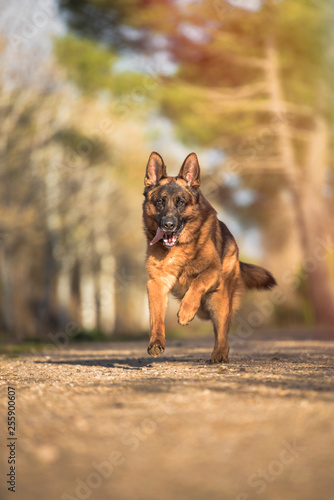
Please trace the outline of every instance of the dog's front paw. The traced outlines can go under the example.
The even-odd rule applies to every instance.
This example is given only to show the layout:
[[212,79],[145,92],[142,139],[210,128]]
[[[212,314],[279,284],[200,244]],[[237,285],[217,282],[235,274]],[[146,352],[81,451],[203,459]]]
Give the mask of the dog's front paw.
[[185,326],[194,319],[195,316],[198,308],[190,305],[181,303],[180,309],[179,310],[177,314],[179,324],[183,326]]
[[154,340],[156,341],[150,342],[150,343],[147,350],[148,354],[149,354],[154,357],[158,357],[159,356],[164,352],[165,348],[159,340]]
[[229,352],[228,348],[224,347],[225,348],[220,347],[222,348],[218,348],[213,351],[210,357],[209,363],[211,364],[224,363],[229,363],[228,352]]

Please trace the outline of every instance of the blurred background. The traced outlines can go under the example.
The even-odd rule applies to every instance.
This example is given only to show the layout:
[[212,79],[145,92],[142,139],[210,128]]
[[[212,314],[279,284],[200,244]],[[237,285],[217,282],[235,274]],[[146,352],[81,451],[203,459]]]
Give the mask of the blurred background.
[[[145,256],[146,244],[142,229],[141,213],[144,171],[151,150],[161,153],[171,175],[176,175],[185,156],[192,151],[197,152],[202,170],[202,190],[237,239],[242,259],[270,268],[280,286],[270,294],[249,294],[234,321],[233,332],[244,338],[259,328],[303,328],[324,325],[334,331],[333,147],[334,5],[330,0],[92,0],[0,0],[0,132],[0,329],[2,340],[16,343],[32,339],[59,346],[73,339],[126,338],[148,334],[148,311],[146,295]],[[166,321],[171,336],[211,333],[209,324],[196,322],[187,328],[178,327],[176,317],[177,304],[171,299]]]

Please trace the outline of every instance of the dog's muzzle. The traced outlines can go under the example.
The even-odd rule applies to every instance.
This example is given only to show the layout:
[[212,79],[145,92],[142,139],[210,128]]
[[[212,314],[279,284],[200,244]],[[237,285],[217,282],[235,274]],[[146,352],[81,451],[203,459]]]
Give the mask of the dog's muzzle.
[[156,234],[150,243],[150,245],[153,245],[162,239],[163,243],[167,248],[171,248],[176,245],[176,244],[181,233],[184,227],[183,223],[178,230],[171,231],[171,230],[167,231],[163,228],[158,227],[157,230]]

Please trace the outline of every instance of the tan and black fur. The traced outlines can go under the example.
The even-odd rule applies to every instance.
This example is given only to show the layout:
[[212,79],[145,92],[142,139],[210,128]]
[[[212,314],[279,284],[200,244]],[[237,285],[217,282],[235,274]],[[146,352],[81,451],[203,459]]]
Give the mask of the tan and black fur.
[[192,153],[186,158],[177,177],[168,177],[165,165],[160,155],[154,152],[150,156],[146,169],[143,211],[144,227],[148,244],[146,268],[148,275],[148,292],[150,315],[150,340],[147,352],[154,357],[159,355],[165,350],[165,332],[164,319],[169,291],[181,301],[177,319],[181,325],[187,325],[196,315],[202,319],[212,319],[215,336],[215,344],[210,359],[211,363],[228,362],[228,332],[233,310],[238,306],[239,298],[246,289],[271,289],[277,282],[266,269],[239,261],[237,245],[232,235],[224,223],[218,220],[216,212],[200,191],[200,169],[196,154]]

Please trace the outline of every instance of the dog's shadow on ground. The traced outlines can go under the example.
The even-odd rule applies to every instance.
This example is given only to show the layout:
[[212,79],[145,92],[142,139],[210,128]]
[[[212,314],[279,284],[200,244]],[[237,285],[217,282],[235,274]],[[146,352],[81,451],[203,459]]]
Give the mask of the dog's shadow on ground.
[[[217,367],[215,368],[223,367],[231,369],[232,371],[243,367],[250,368],[257,365],[262,367],[268,364],[276,364],[272,361],[279,361],[284,364],[296,363],[296,353],[271,353],[233,356],[229,363],[210,364],[209,360],[210,354],[205,352],[194,355],[174,356],[148,357],[120,357],[116,358],[110,357],[99,358],[94,355],[89,355],[85,357],[75,357],[72,355],[67,358],[59,360],[60,359],[36,360],[35,364],[65,365],[109,368],[113,369],[136,370],[140,370],[143,368],[156,368],[160,365],[173,363],[197,366]],[[299,358],[299,362],[305,362],[305,357],[303,360]]]
[[[283,397],[290,397],[295,396],[305,398],[305,391],[324,394],[333,393],[333,385],[331,381],[324,379],[323,374],[329,370],[328,361],[323,359],[323,355],[315,354],[311,357],[304,355],[298,355],[294,352],[290,353],[277,352],[234,356],[229,364],[209,364],[207,352],[196,353],[196,355],[174,356],[164,356],[156,358],[142,357],[132,357],[103,358],[92,355],[76,357],[68,354],[68,359],[61,359],[35,360],[36,364],[51,365],[70,365],[74,367],[106,368],[112,370],[114,374],[119,370],[138,371],[138,375],[144,368],[145,377],[131,378],[134,390],[145,392],[156,392],[167,391],[178,379],[178,374],[168,372],[161,379],[161,374],[155,372],[159,367],[170,364],[186,365],[186,378],[182,377],[182,383],[194,383],[192,372],[205,366],[210,373],[222,375],[224,384],[213,384],[204,378],[201,383],[208,389],[214,392],[231,393],[235,392],[234,384],[239,384],[238,393],[248,395],[250,390],[252,395],[257,394],[264,395],[263,391],[267,390],[266,397],[271,398],[274,391],[284,391]],[[305,377],[301,377],[300,370],[304,371]],[[151,382],[159,380],[159,385]],[[223,377],[228,373],[228,378]]]
[[210,366],[206,355],[200,358],[186,357],[181,357],[167,356],[169,357],[150,358],[146,357],[134,358],[125,358],[97,359],[99,358],[85,359],[80,358],[74,359],[53,360],[43,361],[35,361],[36,364],[45,364],[82,366],[97,367],[112,368],[128,370],[140,370],[144,367],[150,368],[154,368],[154,365],[159,365],[163,363],[183,363],[200,365],[199,364]]

